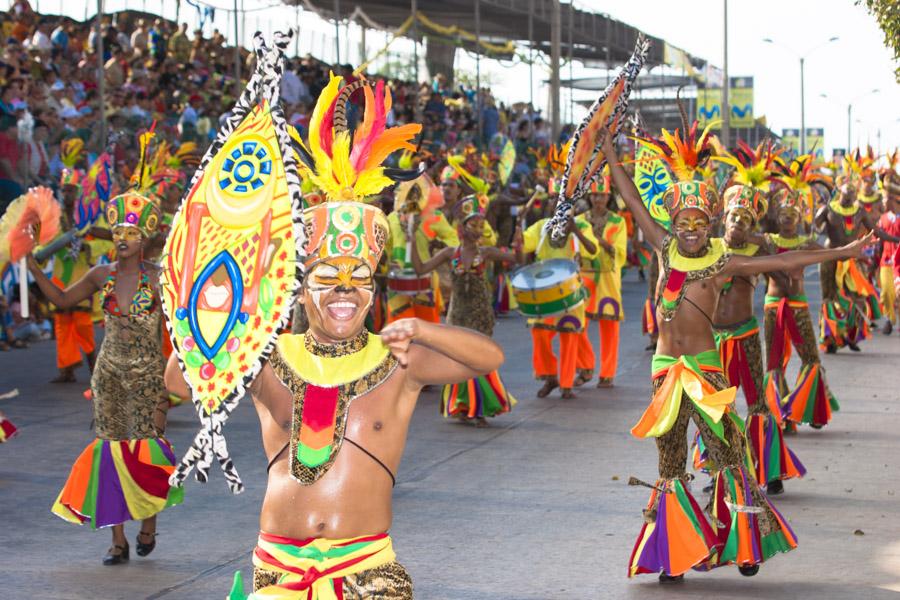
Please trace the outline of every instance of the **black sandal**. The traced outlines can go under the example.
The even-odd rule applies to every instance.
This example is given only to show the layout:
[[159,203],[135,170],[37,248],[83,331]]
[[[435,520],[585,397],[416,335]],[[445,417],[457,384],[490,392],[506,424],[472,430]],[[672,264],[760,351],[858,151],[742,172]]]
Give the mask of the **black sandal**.
[[[155,549],[157,533],[150,533],[141,531],[136,537],[136,554],[139,556],[144,557],[150,554]],[[141,542],[141,536],[152,536],[152,543],[146,544]]]
[[[102,560],[103,565],[110,566],[120,564],[129,560],[129,547],[127,543],[123,546],[119,545],[113,545]],[[118,553],[114,554],[117,549]]]

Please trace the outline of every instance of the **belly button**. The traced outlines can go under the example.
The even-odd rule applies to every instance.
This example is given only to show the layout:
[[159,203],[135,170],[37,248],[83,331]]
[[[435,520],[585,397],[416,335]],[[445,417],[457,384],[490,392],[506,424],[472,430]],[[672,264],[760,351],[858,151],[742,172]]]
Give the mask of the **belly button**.
[[325,524],[324,522],[319,522],[321,523],[317,524],[316,529],[319,533],[325,529]]
[[374,429],[375,431],[379,431],[382,429],[383,425],[381,421],[376,421],[374,424]]

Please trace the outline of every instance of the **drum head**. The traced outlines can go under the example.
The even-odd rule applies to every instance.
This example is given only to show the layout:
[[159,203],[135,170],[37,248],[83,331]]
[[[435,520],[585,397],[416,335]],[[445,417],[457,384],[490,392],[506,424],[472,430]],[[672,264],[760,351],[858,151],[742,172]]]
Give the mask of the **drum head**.
[[515,273],[511,279],[512,288],[523,290],[535,290],[555,286],[577,274],[578,270],[574,261],[566,259],[553,259],[535,263],[522,268]]

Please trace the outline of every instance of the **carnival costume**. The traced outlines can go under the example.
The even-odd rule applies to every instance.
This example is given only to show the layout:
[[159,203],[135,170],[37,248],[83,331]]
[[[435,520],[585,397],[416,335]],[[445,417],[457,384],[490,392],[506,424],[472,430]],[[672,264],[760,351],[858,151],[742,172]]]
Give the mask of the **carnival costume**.
[[[860,259],[851,259],[827,261],[821,263],[819,268],[822,296],[819,343],[823,349],[853,345],[870,337],[869,323],[881,317],[877,293]],[[845,234],[849,237],[856,237],[863,212],[859,200],[848,207],[842,204],[837,194],[827,205],[827,211],[841,216]],[[844,172],[835,180],[838,188],[845,182],[858,187],[862,179],[863,169],[853,157],[844,157]]]
[[[894,279],[894,270],[897,265],[897,257],[900,244],[884,240],[878,271],[878,281],[880,289],[880,301],[885,317],[892,324],[898,320],[896,285]],[[878,220],[878,227],[890,235],[900,236],[900,216],[891,210],[890,199],[900,199],[900,175],[892,168],[882,175],[883,192],[886,200],[887,208]],[[884,331],[890,332],[890,328]]]
[[[648,485],[633,478],[629,483],[646,485],[654,489],[644,513],[645,523],[637,539],[629,563],[629,576],[645,573],[661,573],[672,578],[692,568],[705,569],[730,564],[755,572],[755,566],[779,552],[788,551],[797,545],[793,532],[759,487],[753,472],[747,468],[743,424],[733,408],[736,388],[730,387],[717,350],[711,349],[693,356],[654,355],[652,366],[653,392],[651,404],[631,432],[637,437],[656,437],[659,456],[659,479]],[[662,139],[638,139],[654,151],[653,157],[665,160],[677,181],[665,193],[663,201],[672,222],[685,209],[701,210],[711,222],[719,209],[715,190],[703,181],[693,180],[696,170],[709,155],[709,126],[698,138],[696,122],[689,128],[684,118],[684,134],[663,132]],[[689,285],[718,276],[727,264],[731,255],[722,238],[711,238],[705,255],[694,258],[681,255],[674,236],[666,235],[660,248],[661,277],[657,298],[658,316],[667,322],[675,318]],[[693,419],[708,454],[708,466],[713,478],[713,491],[709,506],[710,524],[687,488],[687,427]]]
[[[457,247],[450,264],[450,274],[452,285],[452,293],[447,322],[451,325],[472,329],[490,337],[493,333],[495,321],[491,291],[486,272],[487,266],[480,249],[468,267],[463,264],[461,247]],[[510,411],[517,401],[506,389],[497,370],[460,383],[444,385],[441,398],[441,412],[446,417],[461,416],[469,419],[491,417]],[[461,222],[463,226],[469,218],[484,217],[484,206],[476,196],[469,196],[462,203],[460,210],[463,215]]]
[[[411,180],[420,175],[380,166],[395,149],[416,149],[409,141],[422,127],[414,124],[387,129],[384,121],[392,102],[383,82],[373,85],[361,79],[343,86],[341,78],[332,76],[319,98],[312,115],[308,142],[292,145],[279,104],[279,80],[290,35],[276,34],[275,47],[269,51],[259,33],[254,39],[258,66],[233,112],[205,157],[168,239],[168,256],[185,253],[178,236],[186,233],[184,213],[209,211],[209,227],[221,234],[233,234],[233,241],[219,241],[192,261],[203,272],[195,281],[175,262],[163,273],[167,315],[181,321],[187,311],[198,312],[223,304],[194,305],[207,276],[222,263],[230,265],[232,320],[221,333],[215,349],[200,348],[201,356],[187,358],[209,333],[194,331],[196,316],[190,320],[190,329],[176,322],[173,341],[205,425],[173,479],[180,482],[196,464],[199,478],[205,481],[213,452],[219,459],[234,492],[242,487],[225,450],[221,428],[245,388],[266,360],[294,397],[289,450],[289,475],[301,485],[313,485],[329,471],[342,447],[351,403],[386,381],[399,364],[379,337],[364,330],[352,338],[333,344],[318,343],[311,334],[277,334],[286,323],[298,289],[293,264],[299,254],[302,272],[315,274],[320,265],[335,273],[336,286],[355,280],[357,270],[367,269],[370,282],[387,243],[388,223],[380,208],[359,202],[399,180]],[[411,581],[396,561],[386,533],[350,540],[295,540],[263,533],[254,554],[254,598],[294,598],[332,600],[362,589],[380,598],[404,600],[412,597]],[[239,268],[231,255],[258,235],[267,238],[259,253],[274,256],[275,263],[262,269],[263,284]],[[328,200],[302,211],[296,159]],[[364,116],[351,134],[346,115],[348,99],[359,89],[365,98]],[[217,198],[212,190],[227,189],[228,211],[215,213]],[[176,295],[179,279],[192,292],[182,295],[193,304],[185,308]],[[327,276],[314,276],[309,284],[314,298],[319,292],[311,286]],[[256,219],[240,218],[252,205]],[[238,584],[229,598],[244,598]],[[248,305],[247,294],[257,295]]]
[[[53,308],[54,322],[54,336],[56,344],[57,368],[62,372],[71,371],[82,362],[82,352],[86,357],[92,370],[95,357],[95,343],[92,300],[89,298],[68,309]],[[84,244],[80,238],[67,236],[67,232],[75,226],[75,215],[64,213],[61,217],[60,234],[57,239],[49,243],[69,241],[52,254],[53,260],[53,273],[51,280],[58,287],[65,289],[85,275],[96,261],[89,244]],[[77,189],[76,207],[79,206],[84,195],[82,185],[85,175],[75,167],[70,151],[66,160],[72,164],[63,169],[59,187],[72,186]],[[77,160],[77,152],[73,159]]]
[[[622,125],[633,83],[641,69],[649,49],[649,42],[640,36],[630,59],[590,108],[586,117],[575,131],[569,143],[565,168],[558,184],[553,186],[558,192],[556,212],[552,218],[539,220],[523,232],[524,253],[534,252],[538,261],[560,258],[571,260],[595,258],[597,245],[591,224],[582,217],[574,217],[574,204],[589,193],[591,185],[601,177],[606,159],[599,147],[600,136],[605,127],[611,135],[617,135]],[[564,307],[553,316],[529,319],[528,323],[532,330],[534,372],[538,379],[555,379],[565,391],[572,388],[575,378],[579,342],[586,318],[584,301]],[[586,238],[595,245],[595,252],[587,252],[574,233],[568,231],[569,221],[574,218],[576,226]],[[586,296],[576,263],[574,270],[578,300],[585,300]],[[552,349],[552,338],[560,333],[560,359],[558,364]]]
[[[155,298],[148,274],[142,269],[137,289],[132,299],[116,297],[116,269],[111,271],[102,289],[105,333],[91,381],[96,439],[77,457],[67,481],[52,508],[56,515],[75,524],[87,523],[93,528],[117,525],[129,520],[144,520],[183,500],[183,489],[170,487],[169,478],[174,471],[176,458],[172,447],[154,421],[155,413],[168,401],[164,378],[165,363],[162,352],[162,311]],[[136,227],[146,241],[158,228],[159,216],[156,201],[143,195],[144,184],[141,166],[135,188],[109,200],[105,214],[111,228]],[[142,137],[142,164],[145,159],[147,139]]]
[[[624,320],[621,287],[621,274],[626,261],[627,247],[627,226],[624,218],[609,210],[603,222],[595,223],[593,212],[589,209],[584,218],[591,224],[594,237],[607,241],[613,248],[612,254],[599,247],[595,255],[581,260],[581,277],[587,293],[585,311],[586,319],[598,321],[600,365],[599,372],[600,383],[611,383],[617,371],[620,323]],[[579,336],[577,366],[580,379],[585,382],[592,378],[596,360],[586,326]],[[591,192],[610,194],[609,175],[604,175]]]
[[[743,390],[748,409],[745,431],[751,467],[759,483],[764,486],[773,481],[803,476],[806,470],[785,442],[782,431],[781,405],[777,399],[769,404],[764,393],[764,372],[759,322],[753,314],[741,323],[725,324],[714,324],[714,333],[722,364],[728,383]],[[767,212],[768,206],[764,195],[768,192],[773,175],[775,156],[770,141],[753,149],[739,141],[736,155],[721,155],[713,158],[735,167],[731,185],[724,192],[724,216],[733,211],[742,211],[750,217],[752,231]],[[743,278],[748,287],[735,291],[733,278],[722,285],[719,302],[727,301],[728,294],[745,293],[752,297],[756,282],[754,278]],[[748,242],[741,247],[729,246],[730,253],[745,256],[755,256],[761,248],[756,244]]]
[[15,425],[9,420],[5,416],[1,411],[0,413],[0,443],[4,443],[16,435],[17,435],[18,431]]
[[[795,424],[806,423],[818,428],[829,423],[833,411],[840,409],[838,403],[829,389],[819,355],[808,302],[805,294],[780,298],[767,295],[765,299],[765,332],[767,352],[767,370],[764,383],[767,404],[781,407],[783,417]],[[801,213],[804,202],[801,196],[794,188],[791,180],[781,180],[787,186],[776,193],[774,200],[777,211],[792,210]],[[812,240],[808,237],[800,235],[789,239],[778,234],[768,234],[767,239],[773,253],[781,253],[805,248]],[[785,373],[791,352],[791,345],[795,348],[802,362],[795,385],[792,389],[786,384]]]
[[[434,202],[429,200],[440,190],[423,174],[414,181],[399,183],[394,194],[394,211],[387,216],[389,230],[388,255],[387,323],[413,317],[437,324],[440,320],[442,299],[437,274],[420,277],[414,273],[411,252],[418,252],[420,260],[427,261],[430,256],[429,242],[435,238],[448,246],[457,246],[459,242],[455,229],[447,220],[442,212],[433,207]],[[422,223],[413,231],[416,216],[422,217]]]

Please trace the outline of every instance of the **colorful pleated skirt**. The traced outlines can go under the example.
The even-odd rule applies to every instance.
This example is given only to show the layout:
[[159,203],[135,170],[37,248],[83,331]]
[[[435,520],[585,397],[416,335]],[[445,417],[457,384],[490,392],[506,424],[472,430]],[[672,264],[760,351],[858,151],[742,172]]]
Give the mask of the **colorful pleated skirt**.
[[183,499],[183,488],[171,487],[168,478],[175,471],[176,458],[171,444],[164,438],[155,438],[124,440],[103,440],[98,438],[91,442],[76,460],[63,488],[51,509],[54,514],[74,524],[88,524],[94,529],[116,525],[132,520],[141,520],[151,517],[170,506],[180,504]]
[[17,434],[17,429],[13,423],[7,419],[3,413],[0,413],[0,443],[5,442]]
[[630,558],[628,576],[632,577],[639,574],[662,573],[672,576],[681,575],[692,568],[705,568],[715,557],[719,548],[718,539],[699,505],[681,480],[658,480],[654,486],[647,507],[644,512],[645,522],[636,541]]
[[492,417],[509,411],[517,402],[505,388],[496,370],[486,375],[477,377],[458,384],[445,385],[442,391],[441,413],[446,417],[457,416],[464,416],[471,418]]
[[[734,564],[741,566],[751,566],[763,562],[777,553],[789,551],[797,547],[797,538],[783,517],[758,489],[756,480],[742,467],[730,467],[717,472],[714,479],[713,495],[710,501],[710,515],[716,526],[720,549],[715,566]],[[767,529],[761,526],[761,519],[772,519],[771,525]]]

